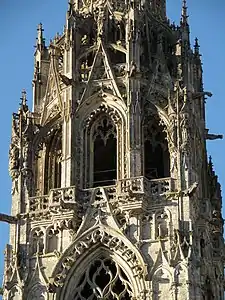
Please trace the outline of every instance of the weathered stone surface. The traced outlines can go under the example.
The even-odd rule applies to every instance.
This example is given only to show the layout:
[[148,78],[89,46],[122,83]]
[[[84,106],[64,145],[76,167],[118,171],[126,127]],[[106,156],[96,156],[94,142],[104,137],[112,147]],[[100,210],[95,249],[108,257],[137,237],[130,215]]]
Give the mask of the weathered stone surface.
[[221,138],[220,135],[209,134],[205,125],[205,96],[211,96],[211,93],[203,91],[201,63],[197,39],[193,50],[190,46],[186,4],[184,0],[180,26],[170,25],[166,17],[165,0],[143,2],[101,1],[70,1],[65,29],[61,36],[57,35],[47,47],[44,41],[42,24],[39,25],[35,60],[33,113],[28,108],[24,91],[18,113],[13,116],[9,169],[12,180],[12,216],[0,215],[0,221],[10,222],[10,243],[5,250],[4,300],[40,299],[45,300],[129,299],[154,300],[223,299],[224,261],[223,220],[221,214],[222,202],[220,188],[211,161],[207,162],[205,139]]

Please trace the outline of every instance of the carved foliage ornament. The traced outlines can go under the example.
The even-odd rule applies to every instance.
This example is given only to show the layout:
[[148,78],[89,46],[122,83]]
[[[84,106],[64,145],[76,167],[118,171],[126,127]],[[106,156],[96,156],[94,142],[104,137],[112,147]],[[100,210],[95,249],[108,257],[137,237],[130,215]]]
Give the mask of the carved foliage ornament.
[[87,252],[94,246],[98,244],[102,244],[115,253],[123,257],[123,259],[127,262],[131,269],[134,277],[143,277],[145,274],[144,266],[141,263],[135,252],[128,246],[124,242],[120,237],[116,237],[109,233],[108,233],[101,228],[97,228],[90,233],[89,233],[84,236],[74,244],[67,253],[67,254],[59,263],[55,273],[58,273],[54,277],[54,285],[58,287],[62,287],[69,272],[73,264],[83,255]]

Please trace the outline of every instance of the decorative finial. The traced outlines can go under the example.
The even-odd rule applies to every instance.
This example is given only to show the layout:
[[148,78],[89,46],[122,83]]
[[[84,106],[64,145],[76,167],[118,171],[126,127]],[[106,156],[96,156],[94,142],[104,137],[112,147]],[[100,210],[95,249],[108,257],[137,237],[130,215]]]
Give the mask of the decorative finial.
[[27,102],[26,91],[27,90],[23,89],[21,94],[22,94],[21,98],[20,99],[21,101],[20,106],[20,110],[23,111],[27,111],[28,109]]
[[26,95],[26,91],[24,88],[22,91],[22,97],[20,99],[22,100],[21,105],[26,105],[27,101]]
[[40,23],[38,24],[37,33],[37,47],[40,51],[41,50],[45,47],[45,40],[43,36],[43,31],[44,31],[42,23]]
[[187,9],[188,11],[187,2],[186,0],[183,0],[182,11],[181,24],[183,25],[187,25],[188,23],[188,16]]
[[195,39],[194,50],[195,55],[199,55],[199,48],[200,48],[197,36]]
[[68,5],[69,5],[68,12],[69,16],[72,14],[75,2],[74,0],[69,0]]
[[208,167],[209,173],[210,175],[214,175],[213,164],[212,160],[212,156],[210,154],[209,158]]

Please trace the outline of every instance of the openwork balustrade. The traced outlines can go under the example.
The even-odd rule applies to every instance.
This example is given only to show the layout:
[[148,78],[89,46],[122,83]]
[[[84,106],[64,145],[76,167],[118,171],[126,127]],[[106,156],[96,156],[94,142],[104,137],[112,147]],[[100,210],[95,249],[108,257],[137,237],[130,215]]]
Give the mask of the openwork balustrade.
[[165,178],[149,180],[145,177],[141,176],[142,177],[137,177],[126,179],[119,180],[117,183],[117,190],[119,194],[126,193],[138,194],[143,193],[147,194],[153,198],[155,197],[159,197],[165,195],[165,193],[176,190],[175,189],[175,181],[171,178]]
[[51,207],[52,208],[57,207],[68,204],[75,204],[76,202],[76,187],[70,187],[68,188],[59,188],[50,190],[49,195],[38,196],[29,198],[29,212],[46,211]]
[[[171,178],[166,178],[150,180],[144,177],[135,177],[133,178],[118,180],[114,186],[100,187],[104,189],[107,194],[110,201],[115,199],[117,194],[119,196],[130,194],[128,195],[132,195],[133,197],[144,194],[148,196],[151,200],[163,198],[167,192],[174,191],[175,189],[175,181]],[[94,189],[98,189],[98,187],[84,190],[80,190],[75,187],[73,187],[52,189],[48,195],[38,196],[29,198],[29,212],[42,212],[59,207],[63,207],[68,208],[74,205],[79,202],[81,204],[90,201],[91,193]]]

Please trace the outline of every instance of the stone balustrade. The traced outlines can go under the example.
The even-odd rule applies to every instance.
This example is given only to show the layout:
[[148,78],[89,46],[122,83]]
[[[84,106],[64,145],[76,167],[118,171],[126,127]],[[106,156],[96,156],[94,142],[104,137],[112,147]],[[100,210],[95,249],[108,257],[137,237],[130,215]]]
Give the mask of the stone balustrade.
[[[171,178],[165,178],[150,180],[142,176],[137,177],[126,179],[118,180],[114,186],[103,187],[106,191],[109,198],[109,201],[115,198],[116,195],[120,196],[130,194],[134,195],[132,196],[143,194],[154,200],[156,198],[158,199],[167,193],[175,190],[175,181]],[[59,207],[67,208],[72,207],[76,204],[79,199],[82,199],[88,202],[90,198],[91,193],[88,193],[94,188],[83,190],[79,190],[75,186],[71,187],[63,188],[58,188],[50,190],[49,194],[41,196],[30,197],[29,200],[28,212],[42,212],[46,211],[50,208],[53,209]]]
[[57,207],[68,204],[75,204],[76,200],[76,188],[74,187],[70,187],[66,188],[58,188],[50,190],[49,195],[38,196],[32,197],[29,198],[29,204],[28,211],[30,212],[34,212],[47,211],[50,207],[52,208]]
[[156,197],[164,195],[167,192],[174,191],[175,187],[175,183],[173,179],[169,177],[170,178],[166,178],[156,179],[150,180],[142,176],[138,177],[136,177],[132,178],[119,180],[117,183],[117,191],[119,194],[126,193],[130,193],[135,194],[144,193],[152,196],[153,198]]

